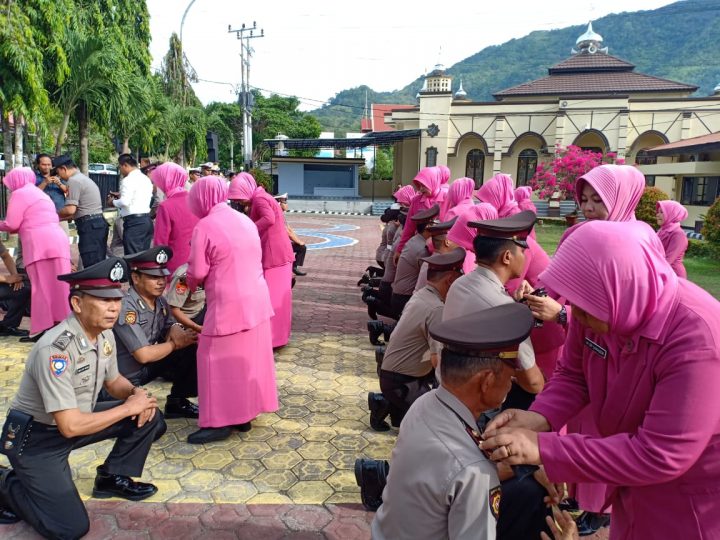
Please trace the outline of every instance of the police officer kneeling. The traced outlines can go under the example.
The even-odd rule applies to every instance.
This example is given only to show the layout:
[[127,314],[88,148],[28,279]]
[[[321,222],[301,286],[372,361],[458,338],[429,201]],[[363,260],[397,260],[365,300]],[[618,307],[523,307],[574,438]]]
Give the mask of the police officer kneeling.
[[382,497],[383,502],[372,523],[372,536],[374,540],[431,539],[495,539],[501,492],[496,465],[478,448],[482,438],[475,424],[483,411],[496,408],[502,403],[511,387],[511,379],[515,372],[518,345],[529,336],[533,323],[532,315],[523,305],[507,304],[430,326],[431,337],[445,344],[441,361],[442,387],[425,394],[416,400],[405,417],[391,459],[392,466]]
[[[0,472],[0,523],[10,523],[23,519],[45,538],[72,539],[85,535],[89,528],[88,515],[72,480],[68,457],[72,450],[107,439],[117,439],[104,464],[97,468],[93,496],[98,498],[119,497],[131,500],[142,500],[157,492],[155,485],[133,481],[130,477],[141,476],[151,444],[165,432],[166,426],[155,399],[143,389],[137,388],[118,372],[115,342],[111,329],[119,315],[122,295],[121,282],[127,280],[125,263],[119,258],[110,258],[79,272],[58,276],[60,280],[69,282],[71,291],[69,299],[73,314],[45,333],[30,352],[17,394],[11,404],[0,441],[0,451],[7,455],[12,468]],[[119,401],[96,404],[98,393],[102,388]]]

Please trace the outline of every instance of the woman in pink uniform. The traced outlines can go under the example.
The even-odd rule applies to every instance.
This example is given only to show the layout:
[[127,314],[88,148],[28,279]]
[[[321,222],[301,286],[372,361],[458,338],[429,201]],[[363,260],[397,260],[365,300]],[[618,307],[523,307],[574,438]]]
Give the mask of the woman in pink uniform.
[[474,205],[473,198],[474,182],[471,178],[464,177],[455,180],[450,186],[447,196],[441,206],[440,221],[448,221],[464,212],[465,209]]
[[401,207],[408,208],[416,194],[414,187],[410,185],[407,185],[402,187],[395,192],[393,196],[397,202]]
[[244,172],[235,176],[230,184],[229,197],[231,201],[237,201],[250,206],[249,215],[256,226],[259,233],[262,247],[262,263],[265,279],[269,289],[274,315],[271,320],[273,348],[286,346],[290,339],[292,316],[292,266],[294,256],[281,209],[277,201],[262,188],[258,186],[253,176]]
[[667,201],[659,201],[656,206],[656,214],[657,222],[660,227],[657,234],[665,250],[666,259],[678,276],[683,278],[687,278],[687,273],[683,263],[683,259],[688,246],[688,239],[681,227],[680,223],[688,217],[688,211],[681,204],[675,201],[665,200]]
[[225,181],[215,176],[207,176],[194,183],[189,194],[189,207],[199,220],[193,232],[186,282],[192,291],[200,284],[205,288],[207,312],[199,339],[197,356],[199,409],[198,431],[188,436],[188,443],[199,444],[228,438],[232,427],[248,432],[251,420],[261,413],[277,411],[278,405],[270,322],[273,312],[261,262],[262,250],[257,229],[250,219],[226,205],[228,190]]
[[68,303],[69,287],[68,283],[57,280],[57,276],[71,272],[70,251],[68,237],[60,226],[57,212],[51,199],[42,191],[35,187],[35,174],[28,166],[11,170],[2,181],[12,194],[8,203],[6,219],[0,222],[0,231],[18,233],[23,249],[23,258],[31,285],[31,312],[30,333],[34,335],[33,342],[43,332],[66,318],[70,312]]
[[173,249],[173,256],[166,266],[172,274],[180,265],[187,263],[190,252],[190,239],[198,218],[190,210],[188,204],[188,193],[184,186],[187,181],[188,176],[184,168],[172,162],[168,162],[157,167],[151,174],[151,180],[165,195],[165,199],[158,205],[153,240],[154,245],[167,245]]
[[477,234],[477,229],[466,224],[471,221],[493,220],[498,218],[497,213],[494,207],[486,203],[481,203],[462,208],[455,222],[448,232],[447,239],[466,250],[466,256],[463,265],[463,272],[467,274],[473,271],[476,266],[476,260],[473,245],[473,241]]
[[419,171],[413,181],[414,186],[418,192],[413,198],[410,204],[405,226],[399,243],[395,251],[394,257],[398,259],[406,242],[416,234],[416,224],[411,218],[416,213],[430,208],[435,204],[440,202],[441,184],[441,170],[437,167],[425,167]]
[[521,186],[516,188],[514,194],[515,201],[517,202],[518,206],[521,211],[529,210],[537,214],[537,209],[532,200],[532,188],[528,186]]
[[[551,482],[601,482],[607,485],[603,506],[613,505],[610,539],[637,540],[682,538],[704,540],[720,538],[720,395],[716,389],[720,374],[720,304],[702,289],[684,279],[679,280],[666,260],[657,236],[647,234],[647,225],[639,222],[593,222],[574,230],[560,247],[541,281],[572,304],[573,315],[567,343],[555,375],[528,411],[507,410],[487,427],[483,448],[493,450],[492,458],[512,464],[543,464]],[[558,435],[558,430],[588,403],[599,433]]]
[[521,211],[514,197],[514,182],[510,176],[502,173],[498,173],[480,187],[476,192],[476,196],[480,201],[488,203],[495,207],[498,212],[499,218],[505,218],[516,214]]

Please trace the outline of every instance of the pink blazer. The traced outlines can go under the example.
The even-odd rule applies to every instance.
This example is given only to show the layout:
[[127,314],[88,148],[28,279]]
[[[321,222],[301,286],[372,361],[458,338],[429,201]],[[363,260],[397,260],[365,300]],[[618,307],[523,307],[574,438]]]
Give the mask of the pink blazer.
[[0,231],[18,233],[23,247],[23,259],[26,266],[43,259],[58,258],[70,259],[70,250],[68,237],[59,224],[59,219],[53,202],[46,194],[35,186],[27,183],[23,187],[12,191],[8,205],[6,219],[0,222]]
[[188,203],[188,191],[181,191],[162,201],[158,206],[155,224],[153,241],[154,245],[167,245],[173,249],[173,256],[167,264],[168,270],[172,273],[181,265],[187,263],[190,253],[190,240],[194,228],[199,219],[190,210]]
[[187,276],[187,282],[192,291],[201,283],[206,291],[207,308],[202,334],[212,336],[224,336],[251,329],[273,316],[270,298],[261,263],[262,251],[257,229],[249,218],[224,204],[220,204],[212,208],[208,215],[200,220],[193,231]]
[[665,252],[666,259],[678,276],[683,278],[687,278],[687,273],[683,263],[684,256],[688,246],[688,240],[684,231],[680,228],[676,228],[668,234],[660,236]]
[[[717,301],[693,284],[681,279],[674,303],[666,314],[659,337],[652,342],[646,338],[631,339],[615,359],[601,336],[572,321],[567,342],[553,378],[530,407],[548,420],[554,432],[539,434],[539,450],[549,478],[556,482],[601,482],[609,485],[606,504],[613,504],[610,539],[690,538],[703,540],[720,538],[720,395],[717,386],[720,376],[720,309]],[[602,438],[576,434],[560,436],[555,432],[580,411],[587,402]]]
[[250,217],[257,227],[262,247],[262,267],[266,269],[281,266],[294,260],[294,255],[280,206],[271,195],[263,191],[253,196]]

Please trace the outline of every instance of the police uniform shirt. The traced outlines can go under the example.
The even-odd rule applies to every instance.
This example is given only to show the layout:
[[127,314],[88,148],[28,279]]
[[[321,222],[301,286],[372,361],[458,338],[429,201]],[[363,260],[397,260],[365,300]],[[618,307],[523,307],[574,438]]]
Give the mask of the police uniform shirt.
[[382,495],[383,503],[377,512],[371,526],[373,540],[395,540],[414,539],[494,540],[496,536],[496,522],[500,499],[500,485],[495,464],[488,460],[466,430],[466,426],[475,426],[476,422],[472,414],[462,402],[444,388],[441,387],[418,398],[404,418],[391,459],[392,464],[387,483]]
[[401,239],[402,235],[403,227],[398,227],[395,232],[392,244],[388,250],[385,261],[386,267],[381,281],[392,284],[396,275],[396,265],[393,254],[394,254]]
[[51,413],[71,409],[78,409],[84,413],[92,412],[104,382],[111,382],[119,376],[116,354],[115,339],[111,330],[105,330],[98,335],[96,346],[90,343],[75,316],[72,315],[46,332],[30,352],[20,384],[18,392],[12,403],[11,407],[32,415],[37,422],[54,426],[55,422]]
[[392,285],[393,293],[403,295],[412,295],[416,284],[420,268],[420,258],[428,256],[430,254],[426,244],[426,240],[421,234],[416,234],[407,242],[403,249],[397,264],[396,275]]
[[420,290],[427,285],[427,275],[429,267],[427,262],[422,261],[415,288],[414,293]]
[[69,177],[67,182],[69,190],[65,201],[65,205],[75,205],[77,208],[73,218],[79,218],[90,215],[102,213],[102,203],[99,188],[93,181],[78,170],[76,173]]
[[405,307],[403,313],[394,330],[386,349],[382,364],[382,370],[403,374],[414,377],[421,377],[427,375],[432,369],[430,358],[431,353],[440,354],[443,345],[430,337],[428,329],[433,324],[442,320],[443,302],[437,290],[432,285],[428,285],[413,295]]
[[[472,272],[457,279],[451,286],[446,298],[442,320],[448,320],[456,318],[485,309],[514,302],[513,298],[508,295],[502,283],[496,274],[492,270],[478,265]],[[529,337],[519,345],[518,360],[523,370],[527,370],[535,366],[535,357],[533,348]]]
[[113,329],[117,344],[117,357],[119,369],[122,374],[129,378],[141,371],[142,365],[131,354],[142,347],[155,344],[163,340],[167,330],[175,321],[171,314],[166,300],[162,296],[156,299],[154,312],[139,295],[132,286],[123,299],[119,318]]
[[185,276],[189,265],[183,264],[175,270],[174,274],[166,295],[167,301],[169,306],[178,308],[191,319],[197,316],[202,310],[206,301],[206,297],[204,289],[198,287],[195,292],[190,292],[189,287],[181,281],[181,277]]

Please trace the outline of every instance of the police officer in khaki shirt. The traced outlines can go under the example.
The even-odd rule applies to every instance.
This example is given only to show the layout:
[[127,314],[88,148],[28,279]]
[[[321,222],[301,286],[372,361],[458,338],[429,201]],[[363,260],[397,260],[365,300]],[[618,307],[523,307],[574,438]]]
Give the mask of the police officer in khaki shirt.
[[392,465],[382,497],[382,503],[371,526],[373,540],[417,540],[421,539],[494,540],[501,496],[501,490],[496,467],[480,449],[481,436],[475,425],[482,412],[500,406],[510,388],[519,343],[529,336],[533,323],[532,315],[524,305],[508,304],[433,325],[430,329],[431,337],[445,344],[442,354],[442,386],[420,397],[405,416],[391,460]]
[[[111,329],[119,314],[122,282],[127,280],[126,265],[121,259],[111,258],[78,272],[57,277],[70,283],[70,302],[73,313],[65,320],[46,332],[30,352],[18,392],[13,401],[0,440],[0,452],[5,453],[13,467],[0,472],[0,524],[24,519],[41,535],[48,538],[78,538],[86,534],[89,528],[88,515],[72,480],[68,457],[72,450],[107,439],[117,439],[104,464],[97,468],[93,496],[97,498],[119,497],[131,500],[142,500],[157,492],[155,485],[133,481],[131,477],[140,477],[151,445],[165,432],[166,427],[154,397],[143,389],[134,386],[117,371],[115,342]],[[96,404],[97,396],[102,387],[119,401]]]
[[202,330],[202,325],[204,321],[206,302],[206,297],[204,289],[199,285],[195,291],[191,291],[187,285],[186,278],[188,264],[186,263],[176,269],[174,273],[166,294],[166,299],[173,317],[186,328],[193,330],[199,334]]
[[392,425],[397,428],[413,402],[419,397],[430,390],[435,382],[433,370],[442,346],[430,337],[429,329],[433,324],[441,321],[444,301],[448,290],[454,281],[462,275],[462,267],[465,257],[465,251],[461,248],[457,248],[449,253],[439,253],[420,259],[428,265],[428,284],[412,296],[394,330],[383,359],[379,374],[381,394],[369,393],[368,400],[371,413],[370,422],[372,428],[377,431],[386,431],[390,428],[384,420],[385,416],[389,413]]

